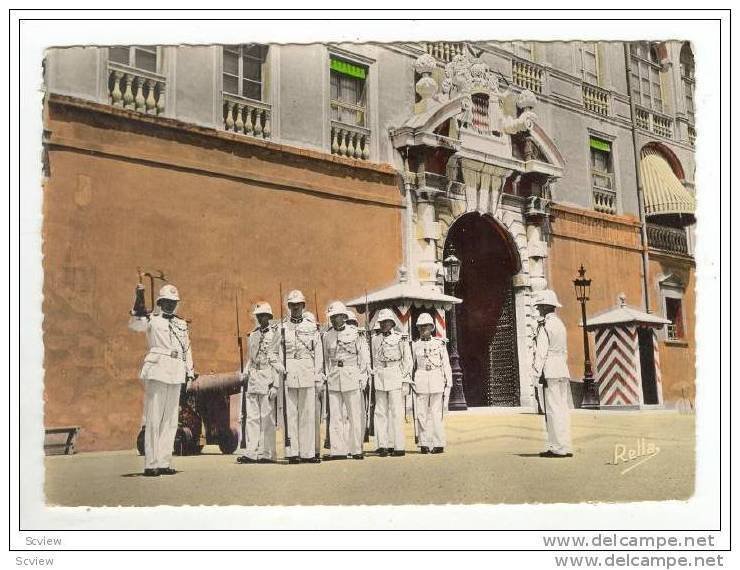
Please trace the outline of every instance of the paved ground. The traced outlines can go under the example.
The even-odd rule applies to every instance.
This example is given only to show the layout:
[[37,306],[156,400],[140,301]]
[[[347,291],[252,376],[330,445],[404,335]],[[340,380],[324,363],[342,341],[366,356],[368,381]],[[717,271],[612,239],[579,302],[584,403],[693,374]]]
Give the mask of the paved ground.
[[[543,459],[537,456],[543,445],[543,417],[519,413],[458,413],[448,416],[448,448],[443,455],[422,455],[413,451],[402,458],[369,456],[363,461],[343,461],[296,465],[236,465],[234,456],[222,456],[216,448],[206,447],[204,455],[175,458],[175,467],[182,472],[174,476],[154,478],[140,476],[144,460],[133,451],[87,453],[46,458],[46,492],[48,504],[76,506],[169,505],[382,504],[566,502],[686,499],[693,494],[695,461],[694,416],[664,411],[620,412],[573,412],[574,459]],[[614,464],[615,446],[625,446],[624,457],[628,459],[630,448],[638,455],[651,451],[650,444],[660,448],[657,455]],[[409,449],[413,449],[413,436],[408,425]]]

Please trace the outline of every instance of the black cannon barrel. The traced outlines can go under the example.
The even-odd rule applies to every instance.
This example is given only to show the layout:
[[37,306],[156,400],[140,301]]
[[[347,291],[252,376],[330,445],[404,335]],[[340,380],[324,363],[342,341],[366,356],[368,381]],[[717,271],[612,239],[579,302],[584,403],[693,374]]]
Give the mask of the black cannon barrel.
[[187,393],[231,392],[236,393],[241,387],[241,379],[239,370],[234,372],[209,374],[205,375],[201,375],[194,381],[190,383],[187,388]]

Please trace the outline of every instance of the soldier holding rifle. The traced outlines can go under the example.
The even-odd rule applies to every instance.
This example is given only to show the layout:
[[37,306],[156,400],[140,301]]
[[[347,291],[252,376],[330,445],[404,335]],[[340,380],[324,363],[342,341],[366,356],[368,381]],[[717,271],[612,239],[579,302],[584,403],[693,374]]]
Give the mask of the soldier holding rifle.
[[419,442],[422,453],[443,453],[446,440],[443,421],[444,413],[443,409],[452,384],[452,376],[448,353],[443,339],[432,337],[434,322],[429,313],[422,313],[417,320],[416,324],[421,337],[412,343],[412,350],[415,369],[414,380],[416,416],[419,428]]
[[271,306],[264,301],[255,305],[253,313],[258,325],[248,337],[248,360],[241,380],[246,384],[245,403],[243,407],[246,437],[246,445],[241,449],[237,462],[242,464],[255,463],[273,463],[276,459],[276,435],[273,417],[280,380],[285,371],[278,355],[279,341],[276,325],[271,325],[272,311]]
[[375,433],[377,445],[377,453],[380,457],[405,455],[404,408],[404,396],[410,392],[412,361],[405,336],[394,330],[396,323],[392,310],[383,309],[379,312],[377,320],[380,326],[381,334],[372,336],[372,344],[374,360],[375,416]]
[[305,298],[301,291],[293,290],[288,295],[287,304],[290,315],[282,323],[283,345],[281,349],[285,351],[283,357],[286,363],[286,399],[287,431],[290,435],[290,443],[285,452],[290,464],[305,463],[317,463],[321,461],[317,454],[315,432],[316,394],[321,392],[324,386],[323,361],[320,336],[315,323],[304,318]]
[[[349,454],[354,459],[364,459],[362,447],[364,427],[361,400],[361,392],[368,385],[369,353],[367,342],[359,334],[357,328],[346,326],[347,308],[340,302],[334,302],[329,306],[328,315],[332,323],[332,328],[324,336],[324,345],[327,374],[327,385],[329,392],[329,408],[331,415],[329,428],[331,436],[331,459],[345,459]],[[348,434],[345,438],[345,418],[341,411],[345,405],[348,412]]]

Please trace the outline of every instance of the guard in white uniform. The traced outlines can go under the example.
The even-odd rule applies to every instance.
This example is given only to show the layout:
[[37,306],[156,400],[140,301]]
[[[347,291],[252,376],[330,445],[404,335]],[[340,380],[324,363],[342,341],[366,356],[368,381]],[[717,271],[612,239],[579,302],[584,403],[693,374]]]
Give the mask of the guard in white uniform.
[[565,325],[555,313],[555,309],[561,306],[554,291],[550,290],[542,290],[536,297],[534,303],[544,320],[538,329],[532,373],[535,382],[544,382],[544,405],[547,436],[547,449],[539,454],[543,457],[572,457],[569,402],[568,395],[570,388],[570,376],[567,364],[567,337]]
[[247,383],[246,398],[246,445],[237,459],[237,463],[272,463],[276,461],[276,437],[274,417],[276,399],[284,369],[278,355],[279,337],[276,325],[271,325],[272,311],[271,306],[265,302],[255,304],[253,314],[259,324],[249,335],[247,348],[248,360],[243,378]]
[[323,390],[324,382],[322,369],[323,365],[323,355],[321,349],[321,340],[315,323],[304,318],[305,298],[301,291],[295,289],[289,293],[287,302],[290,315],[282,324],[285,331],[285,359],[287,366],[286,384],[287,392],[286,412],[291,445],[285,452],[290,464],[304,463],[318,463],[316,444],[316,394]]
[[377,454],[382,457],[390,455],[395,456],[405,456],[404,403],[404,396],[409,393],[411,379],[412,361],[407,337],[394,330],[396,323],[392,310],[383,309],[378,314],[377,321],[380,326],[381,334],[372,336],[373,353],[375,369],[373,373],[375,394],[375,434],[377,445]]
[[[325,414],[323,401],[325,392],[324,390],[316,390],[315,415],[315,457],[320,460],[321,440],[321,423]],[[304,320],[310,322],[315,326],[320,338],[321,333],[320,328],[313,313],[304,310],[303,315]],[[323,362],[323,350],[320,350],[322,359]]]
[[445,406],[449,399],[449,393],[452,383],[451,367],[445,342],[441,339],[431,336],[434,329],[433,318],[427,313],[422,313],[416,322],[421,337],[413,342],[412,349],[415,370],[413,388],[415,392],[416,411],[421,453],[443,453],[446,442],[443,420]]
[[[145,385],[145,476],[170,475],[176,473],[171,464],[174,442],[178,426],[179,403],[182,384],[195,378],[190,343],[186,321],[175,315],[175,310],[180,299],[178,291],[174,285],[166,284],[161,288],[156,303],[157,309],[150,314],[135,308],[131,313],[129,328],[137,332],[145,332],[149,349],[139,376]],[[140,284],[137,288],[137,296],[143,301],[144,286]]]
[[[361,392],[367,386],[369,370],[369,349],[366,340],[360,336],[356,327],[346,326],[347,309],[340,301],[329,305],[328,314],[333,327],[324,335],[324,345],[327,373],[327,385],[329,392],[329,409],[331,413],[330,427],[331,435],[331,459],[343,459],[350,455],[354,459],[364,459],[362,447],[365,423],[362,413]],[[344,406],[348,412],[348,418],[341,411]],[[345,421],[349,424],[345,432]]]

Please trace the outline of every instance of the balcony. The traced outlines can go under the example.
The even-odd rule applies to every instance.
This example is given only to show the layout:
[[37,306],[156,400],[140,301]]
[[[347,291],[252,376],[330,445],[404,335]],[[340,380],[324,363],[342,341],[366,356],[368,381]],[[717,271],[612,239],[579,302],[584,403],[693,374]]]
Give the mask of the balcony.
[[271,106],[265,103],[235,95],[223,93],[223,118],[225,130],[263,139],[269,139],[271,135]]
[[337,121],[331,120],[331,152],[332,154],[349,158],[368,160],[370,156],[370,141],[371,131],[363,127],[350,125]]
[[584,108],[589,111],[605,116],[609,116],[609,102],[610,96],[609,92],[597,86],[586,83],[583,83],[582,88],[583,100]]
[[516,59],[512,59],[512,75],[513,83],[521,88],[530,90],[535,93],[542,93],[544,70],[541,66],[524,60]]
[[604,172],[592,172],[592,201],[594,210],[601,213],[612,214],[617,214],[617,197],[614,189],[613,174]]
[[165,110],[165,100],[166,80],[164,76],[118,63],[108,61],[108,89],[109,103],[114,106],[153,115],[162,115]]
[[677,228],[657,224],[647,223],[646,226],[648,245],[653,248],[677,254],[688,255],[688,250],[687,237],[685,229]]
[[670,139],[673,139],[673,119],[666,115],[640,107],[635,107],[635,122],[637,127],[649,131],[658,136]]
[[431,43],[422,43],[421,45],[424,50],[439,61],[445,64],[451,62],[456,55],[462,55],[464,52],[464,43],[438,42]]

